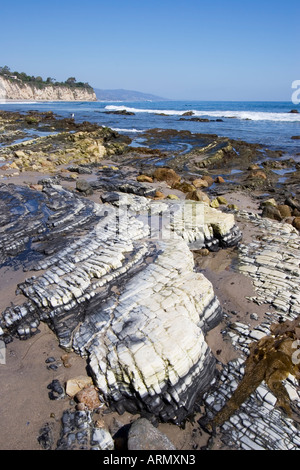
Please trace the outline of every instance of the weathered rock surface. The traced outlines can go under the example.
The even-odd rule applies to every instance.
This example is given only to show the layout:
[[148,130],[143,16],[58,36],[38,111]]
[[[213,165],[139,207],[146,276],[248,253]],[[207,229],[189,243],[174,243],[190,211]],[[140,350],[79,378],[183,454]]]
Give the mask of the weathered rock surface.
[[114,450],[114,442],[112,436],[106,428],[97,428],[92,418],[92,411],[75,411],[67,410],[63,413],[62,420],[62,426],[60,439],[57,443],[56,450]]
[[29,269],[37,273],[18,285],[19,302],[5,309],[0,318],[0,334],[7,342],[16,336],[24,340],[36,332],[40,321],[46,322],[55,333],[62,347],[75,351],[88,358],[95,384],[106,401],[120,413],[124,411],[151,413],[165,421],[181,422],[192,408],[197,395],[205,391],[214,379],[215,361],[205,341],[205,333],[222,319],[222,311],[211,284],[202,274],[194,272],[194,262],[190,247],[216,249],[236,244],[242,238],[232,214],[223,214],[201,203],[183,201],[166,203],[132,195],[119,193],[113,204],[96,204],[46,180],[42,192],[12,185],[0,185],[1,214],[0,253],[1,264],[21,269]]
[[176,450],[176,448],[164,434],[157,429],[145,418],[142,418],[137,420],[131,425],[128,436],[128,450]]
[[[258,215],[240,211],[237,215],[237,220],[241,222],[245,219],[256,235],[250,244],[239,244],[239,271],[251,278],[255,292],[254,296],[248,299],[260,305],[266,304],[265,317],[261,323],[252,329],[247,323],[233,322],[222,332],[242,355],[239,359],[231,361],[223,367],[219,378],[204,398],[207,414],[212,420],[224,406],[233,405],[230,401],[242,380],[246,381],[242,390],[244,400],[221,425],[222,441],[234,449],[257,450],[298,450],[300,443],[300,432],[299,425],[300,403],[299,377],[288,371],[299,367],[299,351],[296,344],[293,345],[296,358],[286,356],[289,351],[287,347],[276,350],[280,342],[274,334],[274,325],[283,325],[284,321],[299,321],[300,297],[299,293],[300,259],[300,239],[298,231],[290,225],[263,218]],[[265,357],[261,353],[251,375],[245,368],[245,361],[249,356],[251,343],[255,353],[259,352],[260,341],[274,346]],[[288,403],[294,415],[289,415],[277,406],[278,402],[274,390],[284,399],[285,405]],[[260,385],[252,386],[262,372],[260,360],[265,360],[264,376],[260,376]],[[290,334],[288,341],[292,342],[294,337]],[[268,386],[268,382],[273,386],[273,390]],[[274,311],[268,311],[271,307]]]

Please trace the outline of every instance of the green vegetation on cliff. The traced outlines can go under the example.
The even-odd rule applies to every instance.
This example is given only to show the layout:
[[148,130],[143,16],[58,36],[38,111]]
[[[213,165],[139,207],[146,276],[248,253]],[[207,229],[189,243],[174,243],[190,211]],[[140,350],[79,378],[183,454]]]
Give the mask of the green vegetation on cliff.
[[70,77],[64,82],[59,82],[54,78],[49,77],[45,80],[40,76],[30,76],[23,72],[18,72],[16,71],[12,72],[8,66],[0,67],[0,76],[2,76],[9,80],[19,80],[27,84],[32,85],[40,89],[50,85],[53,86],[61,86],[73,88],[83,88],[93,90],[93,89],[88,83],[78,82],[76,81],[75,77]]

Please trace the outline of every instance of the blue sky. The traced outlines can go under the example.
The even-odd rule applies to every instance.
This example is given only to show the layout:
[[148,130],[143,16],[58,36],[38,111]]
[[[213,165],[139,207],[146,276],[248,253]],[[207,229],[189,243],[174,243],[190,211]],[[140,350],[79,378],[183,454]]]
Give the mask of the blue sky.
[[31,75],[50,76],[60,81],[74,75],[78,81],[88,82],[95,88],[112,89],[121,88],[151,93],[171,99],[204,100],[267,100],[290,101],[292,92],[291,85],[294,80],[300,80],[300,0],[225,0],[138,0],[67,0],[44,2],[33,0],[1,0],[1,17],[0,38],[1,44],[0,65],[7,65],[13,70],[23,71]]

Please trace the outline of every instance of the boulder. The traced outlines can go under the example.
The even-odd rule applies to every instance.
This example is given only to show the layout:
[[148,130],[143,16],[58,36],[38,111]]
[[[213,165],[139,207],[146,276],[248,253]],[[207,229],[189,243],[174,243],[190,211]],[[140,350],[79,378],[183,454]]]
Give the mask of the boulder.
[[211,176],[207,175],[203,175],[202,178],[202,180],[206,181],[208,183],[208,187],[212,186],[214,182],[213,178]]
[[150,423],[150,421],[144,418],[140,418],[133,423],[130,428],[128,436],[128,450],[132,451],[133,450],[144,451],[153,450],[172,451],[176,450],[176,448],[166,435],[161,432]]
[[264,207],[262,213],[262,217],[266,217],[274,220],[281,221],[282,219],[281,213],[279,212],[278,208],[271,205],[268,205]]
[[277,207],[280,213],[283,218],[291,217],[292,213],[290,206],[286,205],[278,205]]
[[201,178],[202,179],[196,179],[192,181],[193,185],[198,189],[206,187],[208,187],[208,181],[205,180]]
[[167,168],[159,168],[154,171],[153,176],[157,181],[165,181],[168,185],[172,186],[175,184],[180,182],[181,178],[174,170]]
[[208,196],[203,192],[199,190],[195,190],[186,194],[186,199],[203,202],[207,204],[210,204],[210,200]]

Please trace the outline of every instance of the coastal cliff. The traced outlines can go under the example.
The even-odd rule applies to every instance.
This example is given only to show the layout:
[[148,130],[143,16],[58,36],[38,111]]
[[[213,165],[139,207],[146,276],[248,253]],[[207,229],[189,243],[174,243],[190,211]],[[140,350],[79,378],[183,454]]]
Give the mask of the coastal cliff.
[[0,99],[38,101],[98,101],[94,90],[90,87],[73,87],[65,85],[55,85],[51,84],[40,87],[35,84],[29,83],[25,83],[21,80],[17,78],[6,77],[0,76]]

